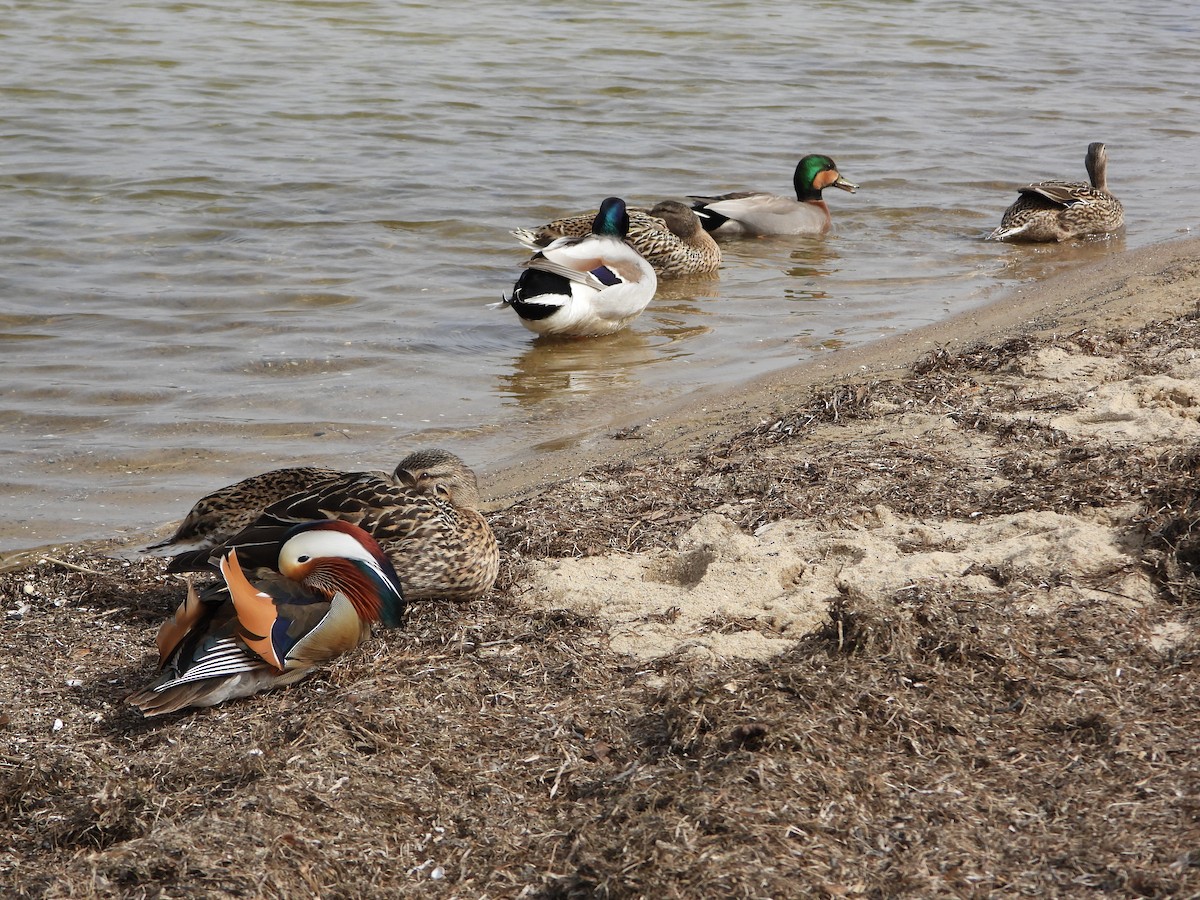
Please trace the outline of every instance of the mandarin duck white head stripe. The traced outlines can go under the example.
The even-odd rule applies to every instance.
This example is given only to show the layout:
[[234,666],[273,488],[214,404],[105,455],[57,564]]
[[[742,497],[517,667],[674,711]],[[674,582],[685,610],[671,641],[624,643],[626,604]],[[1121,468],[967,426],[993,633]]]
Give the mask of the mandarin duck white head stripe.
[[1123,205],[1107,189],[1107,152],[1103,142],[1093,142],[1088,147],[1085,160],[1090,182],[1047,181],[1031,184],[1019,190],[1019,197],[1003,214],[1001,224],[988,235],[988,239],[1013,242],[1057,242],[1086,236],[1110,234],[1119,231],[1124,224]]
[[729,193],[713,196],[691,196],[692,206],[706,231],[720,237],[813,234],[823,234],[831,228],[831,216],[821,194],[825,188],[834,187],[853,193],[859,188],[841,176],[834,161],[829,156],[810,153],[797,163],[793,179],[795,198],[751,191]]
[[300,524],[288,530],[278,550],[278,574],[249,580],[231,549],[220,562],[225,585],[198,594],[189,582],[187,595],[174,615],[161,626],[157,635],[161,674],[150,686],[129,696],[128,702],[150,717],[194,706],[208,706],[300,680],[317,666],[357,646],[370,635],[372,623],[398,626],[405,607],[401,584],[392,566],[374,539],[350,523],[325,520]]
[[[649,210],[628,207],[630,223],[627,240],[652,267],[660,279],[716,274],[721,264],[721,249],[704,229],[695,213],[688,205],[675,200],[663,200]],[[591,234],[596,212],[558,218],[534,229],[517,229],[511,232],[524,246],[539,252],[561,237],[582,237]]]
[[644,310],[657,291],[657,277],[653,268],[626,239],[631,224],[624,200],[612,196],[602,202],[588,235],[559,238],[534,254],[515,283],[512,295],[489,308],[512,307],[526,328],[541,335],[592,336],[612,333],[623,328]]
[[322,482],[267,506],[254,521],[233,536],[212,547],[180,554],[172,559],[167,571],[215,571],[230,549],[237,548],[240,565],[247,568],[275,567],[274,549],[285,532],[295,524],[320,518],[354,523],[373,536],[396,568],[407,600],[445,599],[470,601],[483,595],[493,585],[499,569],[499,548],[489,524],[477,509],[478,491],[475,475],[458,456],[443,450],[425,450],[406,456],[391,478],[373,473],[351,473]]

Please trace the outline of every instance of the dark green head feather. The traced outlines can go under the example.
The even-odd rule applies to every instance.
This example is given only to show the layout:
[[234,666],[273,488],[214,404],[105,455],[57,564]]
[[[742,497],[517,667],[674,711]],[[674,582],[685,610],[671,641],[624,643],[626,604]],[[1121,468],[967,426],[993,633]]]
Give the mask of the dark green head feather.
[[621,198],[609,197],[602,202],[598,213],[593,222],[592,233],[625,239],[628,234],[630,222],[625,203]]
[[794,176],[794,185],[798,200],[821,199],[821,190],[814,188],[813,183],[817,176],[823,172],[838,169],[835,163],[830,157],[820,154],[811,154],[802,158],[797,165]]

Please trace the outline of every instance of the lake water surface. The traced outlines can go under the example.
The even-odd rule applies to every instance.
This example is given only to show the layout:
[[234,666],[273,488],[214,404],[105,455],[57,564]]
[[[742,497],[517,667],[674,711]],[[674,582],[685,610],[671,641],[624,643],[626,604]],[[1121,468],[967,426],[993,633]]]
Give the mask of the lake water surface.
[[[272,467],[314,462],[350,469],[387,467],[416,444],[447,445],[485,473],[701,387],[735,384],[781,366],[924,324],[997,298],[1017,285],[1113,252],[1182,237],[1200,224],[1200,14],[1180,3],[805,2],[790,0],[484,4],[461,2],[122,2],[66,0],[7,5],[0,23],[3,216],[0,220],[0,550],[142,532],[179,517],[202,492]],[[728,242],[719,280],[664,283],[656,301],[624,334],[568,343],[537,341],[509,311],[484,308],[509,290],[525,254],[507,230],[592,207],[609,194],[646,206],[660,199],[752,187],[787,194],[796,160],[808,151],[831,154],[860,193],[826,192],[836,225],[829,237]],[[1083,155],[1090,140],[1108,143],[1111,187],[1126,204],[1126,236],[1064,247],[1018,247],[982,242],[1022,183],[1049,177],[1084,179]]]

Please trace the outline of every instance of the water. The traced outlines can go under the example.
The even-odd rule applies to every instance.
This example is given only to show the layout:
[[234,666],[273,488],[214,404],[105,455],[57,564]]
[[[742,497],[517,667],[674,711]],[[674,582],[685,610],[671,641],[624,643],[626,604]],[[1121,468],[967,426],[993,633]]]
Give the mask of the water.
[[[1015,285],[1113,252],[1181,237],[1198,226],[1200,17],[1177,4],[1096,2],[1058,13],[1039,3],[662,0],[657,3],[274,2],[46,2],[4,5],[0,251],[0,495],[5,498],[0,550],[141,532],[177,518],[200,493],[272,466],[313,462],[349,468],[386,467],[413,445],[435,443],[459,451],[485,474],[699,388],[734,384],[780,366],[923,324],[1001,296]],[[828,237],[728,243],[720,280],[670,283],[629,331],[595,341],[539,342],[509,312],[484,309],[510,287],[524,254],[506,232],[619,195],[634,203],[749,187],[787,193],[796,160],[806,152],[830,153],[860,193],[826,192],[837,230]],[[1108,142],[1111,187],[1126,203],[1126,237],[1068,247],[1014,247],[981,242],[1021,184],[1049,176],[1084,180],[1083,155],[1089,140]]]

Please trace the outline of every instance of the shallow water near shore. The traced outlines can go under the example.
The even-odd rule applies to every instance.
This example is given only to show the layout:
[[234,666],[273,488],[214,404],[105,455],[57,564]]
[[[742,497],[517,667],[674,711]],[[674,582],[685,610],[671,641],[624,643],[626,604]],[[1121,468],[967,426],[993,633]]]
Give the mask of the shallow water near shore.
[[[515,10],[448,5],[310,2],[249,9],[225,2],[112,7],[90,0],[12,9],[4,32],[5,218],[0,227],[0,494],[6,500],[0,550],[145,532],[179,516],[203,492],[272,466],[314,462],[348,468],[386,467],[418,443],[450,446],[485,474],[702,388],[737,384],[762,373],[944,318],[1059,271],[1188,234],[1196,225],[1200,27],[1164,3],[1132,9],[1105,1],[1063,18],[1035,4],[786,3],[526,4]],[[665,282],[650,309],[625,333],[588,341],[536,341],[509,312],[484,308],[510,287],[524,254],[507,232],[620,194],[632,203],[752,187],[786,193],[799,155],[829,152],[860,193],[826,192],[836,226],[829,237],[727,242],[720,279]],[[1047,177],[1084,179],[1083,154],[1089,140],[1108,142],[1111,188],[1126,204],[1125,236],[1058,247],[1005,246],[982,241],[1021,184]]]

